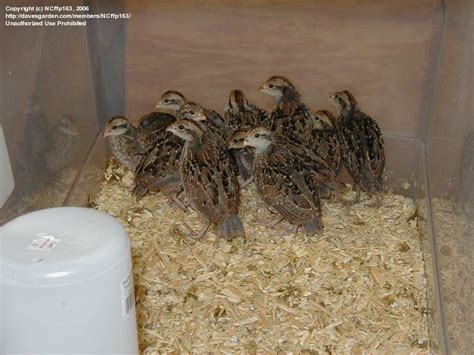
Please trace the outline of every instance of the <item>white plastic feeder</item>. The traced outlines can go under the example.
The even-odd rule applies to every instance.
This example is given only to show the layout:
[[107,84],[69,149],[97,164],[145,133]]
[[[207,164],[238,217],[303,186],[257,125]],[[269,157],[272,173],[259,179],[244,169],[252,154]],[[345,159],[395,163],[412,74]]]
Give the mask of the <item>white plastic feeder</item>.
[[96,353],[105,354],[115,353],[138,354],[138,347],[130,247],[128,237],[122,226],[112,217],[92,209],[67,207],[42,210],[19,217],[0,228],[0,353]]

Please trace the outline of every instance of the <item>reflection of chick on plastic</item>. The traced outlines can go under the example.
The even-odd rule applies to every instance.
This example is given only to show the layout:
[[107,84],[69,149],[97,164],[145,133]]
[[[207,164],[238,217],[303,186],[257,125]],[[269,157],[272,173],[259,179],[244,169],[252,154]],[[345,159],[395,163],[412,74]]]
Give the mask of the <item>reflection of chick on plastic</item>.
[[16,192],[29,193],[38,188],[39,181],[44,173],[44,157],[48,148],[48,123],[46,115],[41,110],[37,96],[32,95],[29,99],[25,108],[26,123],[23,133],[23,140],[15,160],[14,176],[16,188]]
[[26,122],[23,134],[23,140],[15,160],[14,178],[15,182],[15,191],[7,205],[13,207],[26,197],[42,190],[52,188],[51,184],[67,166],[74,162],[80,147],[80,140],[79,133],[70,116],[64,115],[53,121],[48,119],[41,107],[36,96],[32,96],[27,103],[25,110]]
[[25,158],[31,159],[32,164],[39,164],[41,158],[47,149],[48,141],[48,123],[46,115],[41,110],[37,97],[33,95],[30,98],[26,106],[26,124],[24,132],[23,148],[21,150]]
[[50,138],[45,158],[46,158],[46,165],[51,173],[58,173],[70,164],[77,153],[80,141],[79,132],[73,123],[70,116],[65,115],[60,121],[58,126],[54,127],[51,131],[49,136]]

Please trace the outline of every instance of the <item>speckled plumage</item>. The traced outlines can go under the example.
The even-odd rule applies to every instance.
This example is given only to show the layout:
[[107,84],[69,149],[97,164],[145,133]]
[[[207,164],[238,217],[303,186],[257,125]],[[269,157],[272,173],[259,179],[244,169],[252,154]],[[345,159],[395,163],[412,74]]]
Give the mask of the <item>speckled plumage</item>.
[[187,101],[185,97],[181,92],[173,90],[168,90],[162,94],[155,107],[158,110],[172,114],[174,116],[176,116],[177,112]]
[[[219,114],[214,111],[203,108],[201,105],[193,102],[188,102],[181,107],[182,108],[178,111],[177,118],[180,119],[184,119],[191,120],[201,125],[203,125],[211,132],[223,147],[227,148],[229,138],[231,131]],[[239,171],[237,163],[234,156],[230,153],[230,163],[232,169],[237,175]]]
[[114,116],[108,122],[104,130],[103,136],[108,137],[112,153],[121,165],[132,171],[134,171],[147,151],[150,147],[153,140],[153,132],[146,129],[142,129],[135,127],[125,116]]
[[262,126],[271,128],[270,117],[266,111],[250,103],[241,90],[232,90],[229,96],[229,104],[225,111],[224,119],[226,124],[231,129],[232,133],[229,139],[229,144],[234,146],[232,152],[238,167],[239,173],[242,177],[246,181],[252,177],[253,163],[253,151],[248,149],[242,148],[243,141],[245,137],[245,132],[255,127]]
[[139,128],[143,130],[147,130],[151,132],[164,130],[168,125],[175,121],[175,116],[169,113],[164,112],[160,111],[154,111],[142,116],[139,120]]
[[[378,193],[383,191],[384,185],[383,177],[385,166],[384,141],[380,128],[374,119],[360,110],[352,94],[348,91],[344,91],[333,94],[330,98],[335,103],[339,110],[339,116],[337,120],[337,127],[341,144],[343,162],[346,168],[353,179],[357,189],[359,192],[359,188],[368,193]],[[360,197],[358,192],[357,199]]]
[[149,150],[141,161],[136,171],[135,180],[136,185],[132,193],[139,198],[143,197],[149,191],[162,191],[171,194],[177,194],[180,190],[180,181],[178,169],[179,159],[184,143],[174,135],[164,131],[158,133],[153,147]]
[[[179,159],[185,142],[169,132],[165,131],[166,126],[154,131],[155,139],[151,148],[147,152],[137,168],[135,180],[136,186],[133,193],[139,198],[145,195],[149,190],[156,191],[163,191],[169,194],[176,201],[176,194],[180,192],[182,188],[179,173]],[[214,130],[220,132],[220,123],[218,114],[210,110],[206,110],[196,104],[187,101],[183,94],[177,91],[169,90],[164,93],[160,98],[156,106],[157,110],[163,110],[169,115],[173,117],[172,121],[175,121],[175,116],[190,116],[189,111],[203,112],[212,118],[211,123]]]
[[179,120],[167,129],[171,132],[186,141],[180,160],[180,174],[185,194],[192,207],[206,217],[208,221],[217,225],[219,237],[230,239],[244,236],[244,231],[238,215],[239,203],[239,187],[236,176],[231,167],[229,153],[217,135],[204,124],[189,120]]
[[270,118],[267,111],[264,110],[249,102],[244,94],[241,90],[232,90],[229,96],[229,103],[225,110],[224,119],[226,124],[234,131],[242,131],[251,129],[260,126],[271,128]]
[[288,137],[290,141],[294,142],[296,144],[302,144],[310,149],[325,161],[336,177],[339,175],[342,163],[342,156],[338,133],[336,129],[332,127],[335,122],[334,116],[328,111],[317,111],[314,116],[322,121],[327,122],[327,126],[332,125],[331,128],[319,129],[310,129],[303,131],[301,135],[297,137],[293,136]]
[[246,181],[244,182],[249,182],[253,175],[253,168],[254,154],[253,150],[244,147],[243,143],[247,133],[246,129],[245,131],[236,131],[230,136],[228,146],[235,159],[240,176]]
[[36,164],[42,160],[46,150],[48,149],[49,136],[50,132],[50,128],[48,124],[48,119],[40,106],[38,97],[33,95],[29,99],[26,108],[26,125],[24,131],[24,141],[23,146],[26,153],[32,164]]
[[136,197],[141,198],[150,191],[160,191],[169,194],[174,201],[177,201],[176,196],[182,189],[179,174],[179,158],[185,143],[174,135],[165,130],[172,123],[176,121],[176,115],[177,111],[187,100],[181,92],[170,90],[163,93],[156,105],[156,111],[143,117],[140,121],[140,127],[145,127],[154,132],[154,140],[137,167],[135,177],[135,186],[133,193]]
[[72,121],[69,116],[65,116],[61,120],[58,126],[54,128],[50,134],[50,147],[46,154],[46,165],[50,171],[56,173],[60,171],[70,164],[78,151],[80,140],[79,132]]
[[178,168],[179,157],[184,145],[182,141],[170,133],[165,129],[176,120],[174,116],[170,115],[160,117],[164,120],[154,122],[149,126],[153,131],[153,141],[136,168],[135,177],[135,186],[133,193],[136,197],[141,198],[150,191],[162,191],[174,195],[180,190],[180,182]]
[[311,165],[303,156],[297,155],[285,145],[275,139],[270,130],[260,127],[249,131],[243,145],[255,148],[254,172],[258,191],[262,199],[270,208],[278,213],[289,222],[298,226],[303,226],[307,235],[313,235],[322,228],[320,202],[318,194],[318,186],[315,180]]
[[12,203],[44,188],[49,188],[55,177],[58,177],[60,172],[70,165],[77,161],[78,154],[80,151],[81,138],[80,133],[70,115],[63,115],[63,117],[49,120],[41,109],[37,98],[33,96],[28,103],[26,110],[26,125],[24,131],[24,138],[14,162],[14,172],[15,184],[18,188],[18,194],[15,194],[10,201]]
[[[169,90],[164,93],[160,98],[155,107],[158,109],[164,110],[171,113],[179,119],[179,113],[177,112],[192,111],[196,104],[200,110],[204,111],[207,118],[211,123],[212,127],[217,131],[219,131],[221,136],[227,137],[230,133],[229,128],[225,123],[224,119],[215,111],[208,109],[202,107],[193,102],[187,100],[181,92],[173,90]],[[183,110],[183,106],[186,106]]]
[[327,127],[324,122],[312,115],[310,109],[303,101],[300,95],[291,81],[283,76],[273,76],[266,81],[262,86],[260,91],[274,97],[276,101],[276,105],[271,114],[272,129],[280,133],[285,135],[298,137],[308,130],[318,129],[322,129]]

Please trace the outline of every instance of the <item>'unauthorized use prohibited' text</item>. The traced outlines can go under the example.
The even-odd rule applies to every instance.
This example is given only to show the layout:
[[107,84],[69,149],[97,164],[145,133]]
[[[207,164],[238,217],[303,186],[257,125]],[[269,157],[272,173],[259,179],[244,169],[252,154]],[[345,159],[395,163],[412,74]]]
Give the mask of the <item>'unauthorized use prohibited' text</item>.
[[108,20],[118,20],[131,18],[131,13],[91,13],[90,7],[85,5],[71,6],[11,6],[7,5],[5,8],[5,26],[14,27],[14,26],[23,27],[63,27],[86,26],[89,20],[103,19]]

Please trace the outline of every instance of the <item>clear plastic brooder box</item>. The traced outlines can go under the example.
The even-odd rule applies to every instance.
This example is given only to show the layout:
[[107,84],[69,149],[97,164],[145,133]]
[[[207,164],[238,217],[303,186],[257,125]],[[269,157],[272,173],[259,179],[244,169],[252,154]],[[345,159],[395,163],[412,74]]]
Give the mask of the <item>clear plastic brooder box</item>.
[[[240,88],[258,105],[271,108],[271,101],[258,92],[258,86],[272,74],[282,74],[292,79],[310,107],[332,109],[327,98],[332,92],[348,88],[355,94],[364,110],[377,119],[385,135],[389,188],[415,199],[426,273],[431,350],[443,353],[470,353],[474,344],[473,214],[474,202],[474,136],[472,132],[474,100],[474,2],[467,0],[410,0],[382,1],[368,0],[272,1],[143,1],[128,0],[101,2],[87,1],[91,13],[131,13],[130,19],[87,20],[87,26],[51,27],[3,27],[0,34],[3,51],[0,129],[1,194],[0,225],[30,211],[57,206],[87,206],[90,199],[100,188],[109,151],[100,132],[105,122],[113,115],[124,114],[133,119],[153,110],[156,99],[167,89],[177,89],[222,113],[230,89]],[[63,127],[65,121],[72,123],[72,133]]]

